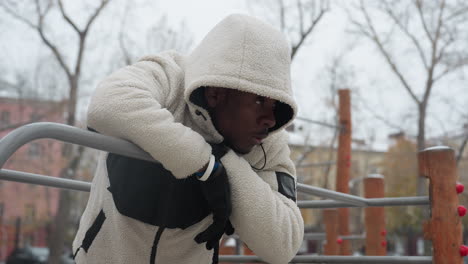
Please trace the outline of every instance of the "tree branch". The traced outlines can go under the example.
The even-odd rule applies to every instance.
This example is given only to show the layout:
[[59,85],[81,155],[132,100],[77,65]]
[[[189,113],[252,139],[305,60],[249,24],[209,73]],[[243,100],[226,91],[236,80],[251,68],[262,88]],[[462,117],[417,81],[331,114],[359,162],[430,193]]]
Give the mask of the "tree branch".
[[58,0],[58,2],[59,8],[63,18],[67,21],[70,26],[79,34],[81,34],[81,32],[79,28],[77,26],[70,18],[66,13],[63,6],[62,0]]
[[392,7],[390,6],[389,5],[387,1],[384,1],[385,5],[384,9],[389,16],[393,21],[408,38],[410,38],[411,42],[413,43],[417,50],[421,60],[426,70],[428,69],[428,65],[427,60],[421,45],[415,35],[410,32],[407,26],[406,26],[401,23],[401,18],[398,18],[394,12]]
[[448,74],[459,69],[464,67],[468,65],[468,58],[464,58],[466,59],[462,59],[457,63],[453,65],[447,66],[446,69],[439,74],[433,78],[433,82],[435,82],[439,80]]
[[422,9],[423,1],[421,0],[418,0],[414,1],[414,2],[419,15],[419,17],[425,33],[426,33],[426,35],[431,42],[433,42],[433,38],[429,30],[426,22],[424,18],[423,10]]
[[30,21],[26,19],[27,18],[21,16],[17,13],[11,8],[5,3],[7,2],[0,1],[0,7],[2,7],[8,14],[12,16],[19,21],[23,22],[23,23],[32,28],[36,30],[37,30],[37,25],[35,25]]
[[100,13],[110,0],[102,0],[100,5],[91,16],[88,21],[83,31],[79,31],[78,30],[80,39],[79,43],[79,47],[78,51],[77,60],[75,66],[74,76],[79,76],[80,74],[83,55],[86,37],[90,27]]
[[45,35],[43,29],[43,22],[46,15],[50,9],[51,4],[49,6],[44,13],[41,13],[39,0],[35,0],[36,7],[36,11],[38,15],[38,23],[36,29],[45,45],[50,49],[57,60],[68,77],[70,77],[71,73],[68,67],[64,61],[63,58],[62,54],[59,52],[58,48],[49,41]]
[[304,21],[303,16],[303,10],[301,0],[296,0],[298,12],[299,14],[299,19],[300,35],[302,36],[304,33],[304,24],[303,26]]
[[361,101],[361,103],[365,110],[369,113],[376,119],[380,121],[389,127],[401,131],[406,131],[402,127],[398,125],[393,123],[383,116],[378,114],[375,110],[375,108],[369,107],[365,101],[365,100],[359,97],[356,98]]
[[299,42],[294,45],[293,45],[292,49],[291,58],[293,59],[296,54],[298,50],[304,42],[305,40],[308,36],[313,30],[318,23],[322,18],[325,13],[328,12],[328,8],[324,8],[321,4],[319,14],[314,18],[311,24],[305,31],[300,33],[300,38]]
[[[374,42],[377,46],[380,51],[385,58],[387,62],[390,66],[392,70],[397,76],[400,81],[411,97],[417,104],[420,104],[420,101],[414,93],[410,86],[396,65],[396,64],[392,59],[389,53],[384,47],[376,31],[372,21],[362,1],[360,1],[360,9],[366,19],[367,25],[370,31],[371,36],[370,37]],[[363,25],[356,21],[361,28]]]
[[284,32],[285,30],[285,7],[283,1],[284,0],[277,0],[280,8],[280,23],[281,31]]
[[458,165],[463,156],[463,153],[466,146],[468,142],[468,133],[466,133],[466,135],[462,142],[462,144],[460,145],[456,159],[456,161],[457,165]]
[[86,25],[84,30],[81,33],[86,35],[91,25],[102,10],[108,3],[111,0],[102,0],[100,5],[91,16],[88,21]]
[[468,13],[468,6],[462,7],[461,9],[458,5],[456,11],[446,17],[444,20],[448,21],[458,17],[458,16]]
[[13,88],[11,89],[19,90],[21,87],[19,85],[15,84],[3,79],[0,79],[0,87],[4,88],[2,89]]
[[431,43],[432,48],[431,57],[431,64],[428,71],[428,74],[426,82],[426,88],[423,97],[422,103],[424,106],[427,102],[433,87],[434,81],[434,71],[436,66],[439,62],[437,55],[438,44],[440,39],[441,34],[441,30],[443,23],[443,19],[442,21],[443,14],[445,7],[445,0],[442,0],[439,13],[437,20],[437,25],[435,35],[432,42]]

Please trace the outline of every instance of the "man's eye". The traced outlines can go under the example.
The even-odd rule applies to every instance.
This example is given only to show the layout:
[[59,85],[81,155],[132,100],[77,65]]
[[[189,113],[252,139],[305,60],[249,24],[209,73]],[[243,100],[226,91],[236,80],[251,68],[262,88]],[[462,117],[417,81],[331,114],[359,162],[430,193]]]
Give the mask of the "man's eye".
[[259,105],[264,104],[265,100],[263,97],[258,97],[255,102],[255,103]]

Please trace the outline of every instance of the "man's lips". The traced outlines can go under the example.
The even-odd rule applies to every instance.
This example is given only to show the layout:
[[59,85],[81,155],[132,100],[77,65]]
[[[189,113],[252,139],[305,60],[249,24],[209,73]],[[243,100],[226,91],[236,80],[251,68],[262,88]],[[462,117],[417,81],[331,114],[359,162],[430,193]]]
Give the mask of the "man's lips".
[[254,135],[253,138],[256,144],[258,144],[262,143],[262,141],[269,135],[267,134],[256,134],[258,135]]

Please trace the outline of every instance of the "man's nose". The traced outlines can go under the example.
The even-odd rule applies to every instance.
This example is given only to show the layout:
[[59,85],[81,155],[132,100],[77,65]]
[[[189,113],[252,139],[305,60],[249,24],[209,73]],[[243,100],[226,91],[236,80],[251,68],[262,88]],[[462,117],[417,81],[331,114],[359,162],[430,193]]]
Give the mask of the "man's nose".
[[274,127],[276,123],[276,120],[273,109],[269,111],[265,111],[267,112],[263,114],[260,120],[260,124],[266,128],[270,128]]

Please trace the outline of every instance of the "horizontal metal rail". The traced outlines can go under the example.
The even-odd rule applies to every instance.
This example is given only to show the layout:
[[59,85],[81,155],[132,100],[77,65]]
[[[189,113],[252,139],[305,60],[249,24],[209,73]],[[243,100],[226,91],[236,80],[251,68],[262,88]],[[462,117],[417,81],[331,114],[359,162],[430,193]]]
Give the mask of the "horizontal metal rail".
[[0,180],[14,181],[19,182],[52,187],[60,188],[64,189],[82,191],[89,192],[91,188],[91,183],[82,181],[61,178],[30,173],[16,171],[12,170],[2,169],[0,171]]
[[328,162],[322,162],[312,163],[300,164],[295,167],[297,168],[301,168],[312,167],[327,166],[331,165],[335,165],[337,163],[334,161],[330,161]]
[[297,120],[305,121],[306,122],[315,124],[331,128],[340,129],[341,129],[342,126],[340,125],[331,124],[321,121],[313,120],[308,118],[300,117],[296,117]]
[[373,207],[396,206],[420,206],[429,205],[430,201],[428,196],[417,196],[413,197],[397,197],[375,198],[369,198],[365,199],[367,205],[363,206],[359,206],[351,205],[348,203],[339,202],[334,200],[316,200],[298,201],[299,207],[304,208],[318,209],[323,208],[335,208],[358,207]]
[[137,146],[125,140],[88,131],[75,127],[56,123],[46,122],[39,122],[26,125],[13,130],[0,140],[0,168],[2,168],[5,163],[12,154],[19,148],[27,143],[37,139],[47,138],[59,140],[65,142],[81,145],[92,148],[144,160],[156,162],[149,154]]
[[[156,162],[149,154],[137,146],[125,140],[96,133],[70,126],[56,123],[44,122],[39,122],[26,125],[12,131],[0,140],[0,169],[4,164],[15,151],[25,144],[34,140],[44,138],[49,138],[93,148],[122,155],[149,161]],[[298,190],[325,198],[329,198],[353,205],[360,206],[365,205],[363,198],[339,193],[316,187],[309,186],[298,184]]]
[[325,198],[327,198],[342,202],[349,205],[353,205],[359,207],[363,207],[367,206],[366,199],[358,196],[350,195],[345,193],[337,192],[322,188],[312,186],[303,184],[298,184],[296,189],[300,192],[309,194]]
[[[293,263],[357,263],[361,264],[365,263],[392,264],[400,263],[423,264],[432,264],[432,256],[328,256],[306,255],[300,255],[293,258],[290,262]],[[247,256],[225,255],[219,255],[219,262],[234,262],[243,263],[247,262],[264,263],[261,259],[256,256]]]
[[[33,123],[14,130],[0,140],[0,169],[4,165],[11,155],[23,145],[36,139],[49,138],[92,148],[152,162],[157,162],[150,155],[134,144],[124,140],[57,123]],[[298,184],[298,191],[335,200],[309,201],[299,201],[299,206],[303,208],[349,207],[385,206],[392,205],[421,205],[429,203],[429,199],[425,197],[412,197],[390,198],[367,199],[357,196],[341,193],[303,184]],[[363,257],[302,255],[294,258],[291,262],[325,263],[432,263],[432,257],[386,256],[369,256]],[[4,180],[35,184],[60,188],[89,192],[91,188],[91,183],[30,173],[1,169],[0,170],[0,179]],[[245,256],[225,255],[220,257],[220,262],[263,262],[256,256]]]
[[[31,173],[22,172],[4,169],[0,169],[0,180],[14,181],[19,182],[40,185],[65,189],[90,192],[91,187],[91,183],[82,181],[61,178]],[[421,196],[423,197],[407,197],[385,198],[381,198],[365,199],[367,203],[363,206],[353,205],[346,203],[330,200],[297,201],[300,208],[328,208],[351,207],[370,207],[393,206],[424,205],[429,205],[429,197]]]
[[[322,240],[326,240],[326,233],[304,233],[304,239],[309,240],[318,240],[318,241]],[[340,238],[344,240],[360,240],[365,239],[365,234],[361,234],[359,235],[354,235],[338,236],[338,238]]]
[[[153,162],[157,162],[146,152],[137,146],[125,140],[88,131],[78,128],[62,124],[46,122],[40,122],[26,125],[12,131],[0,140],[0,169],[12,154],[23,145],[36,139],[49,138],[97,149],[139,159]],[[378,206],[385,206],[390,205],[394,206],[407,205],[424,205],[429,203],[428,197],[410,197],[388,198],[369,199],[299,183],[296,189],[300,192],[334,200],[310,201],[299,201],[299,205],[303,208],[359,207]],[[0,179],[18,181],[22,182],[83,191],[89,191],[89,183],[29,173],[6,170],[0,170]]]

